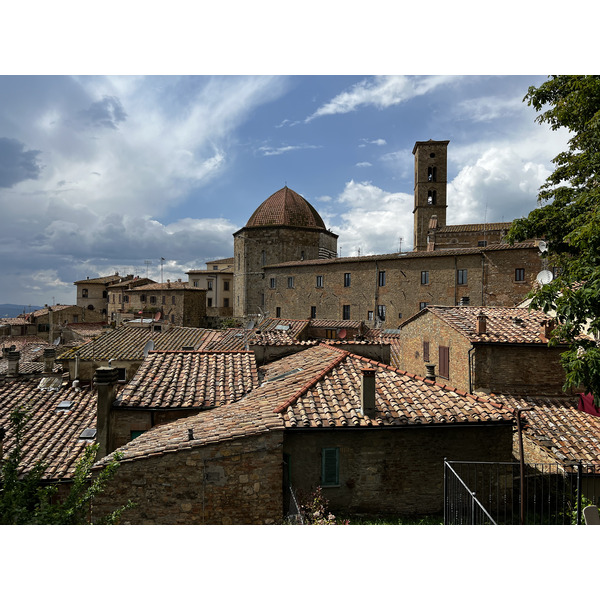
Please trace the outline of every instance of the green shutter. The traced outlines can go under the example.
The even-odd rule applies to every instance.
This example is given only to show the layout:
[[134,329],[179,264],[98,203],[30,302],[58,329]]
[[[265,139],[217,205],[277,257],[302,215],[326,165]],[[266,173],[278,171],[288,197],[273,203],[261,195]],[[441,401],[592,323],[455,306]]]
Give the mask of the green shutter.
[[328,486],[339,485],[339,448],[322,448],[322,486]]

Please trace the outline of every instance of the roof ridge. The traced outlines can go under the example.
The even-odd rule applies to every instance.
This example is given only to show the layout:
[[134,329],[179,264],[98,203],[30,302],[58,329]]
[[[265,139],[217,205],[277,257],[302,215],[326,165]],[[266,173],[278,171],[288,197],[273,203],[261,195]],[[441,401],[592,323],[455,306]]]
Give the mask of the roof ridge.
[[[281,413],[292,404],[325,375],[344,360],[350,353],[336,348],[332,348],[340,353],[340,356],[334,359],[323,369],[309,380],[303,387],[296,392],[287,400],[275,408],[274,413]],[[321,345],[331,348],[322,343]]]

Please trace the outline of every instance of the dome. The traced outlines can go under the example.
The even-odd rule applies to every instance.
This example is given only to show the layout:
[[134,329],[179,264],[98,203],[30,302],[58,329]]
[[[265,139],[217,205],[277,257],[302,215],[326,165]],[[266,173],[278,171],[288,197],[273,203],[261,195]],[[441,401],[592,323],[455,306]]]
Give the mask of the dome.
[[325,224],[315,208],[299,194],[285,186],[265,200],[255,211],[247,222],[246,227],[280,226],[284,226],[325,229]]

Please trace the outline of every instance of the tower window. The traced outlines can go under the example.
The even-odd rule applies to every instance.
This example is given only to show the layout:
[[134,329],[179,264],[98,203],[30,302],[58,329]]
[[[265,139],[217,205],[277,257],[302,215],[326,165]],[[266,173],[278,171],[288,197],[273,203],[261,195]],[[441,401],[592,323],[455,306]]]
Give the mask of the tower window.
[[433,182],[437,181],[437,167],[433,166],[429,166],[431,167],[428,167],[428,181]]
[[436,200],[437,194],[436,190],[429,190],[428,193],[427,201],[429,205],[434,205],[436,204]]

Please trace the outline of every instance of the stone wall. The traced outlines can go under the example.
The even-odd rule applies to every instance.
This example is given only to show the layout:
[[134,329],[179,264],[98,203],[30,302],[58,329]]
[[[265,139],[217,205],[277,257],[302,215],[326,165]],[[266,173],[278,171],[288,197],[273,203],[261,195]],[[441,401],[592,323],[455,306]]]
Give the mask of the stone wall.
[[257,436],[152,456],[122,463],[103,493],[94,500],[92,518],[97,518],[117,508],[131,498],[137,507],[124,513],[121,522],[125,524],[269,524],[281,522],[283,518],[281,432],[271,432]]
[[418,426],[392,430],[293,432],[285,431],[284,452],[289,455],[292,487],[300,493],[309,493],[321,484],[321,465],[323,448],[339,447],[339,486],[323,488],[323,494],[329,501],[329,508],[333,513],[378,514],[419,515],[440,513],[443,508],[443,460],[488,461],[511,461],[512,441],[512,426],[506,424],[482,426],[477,425],[424,427]]

